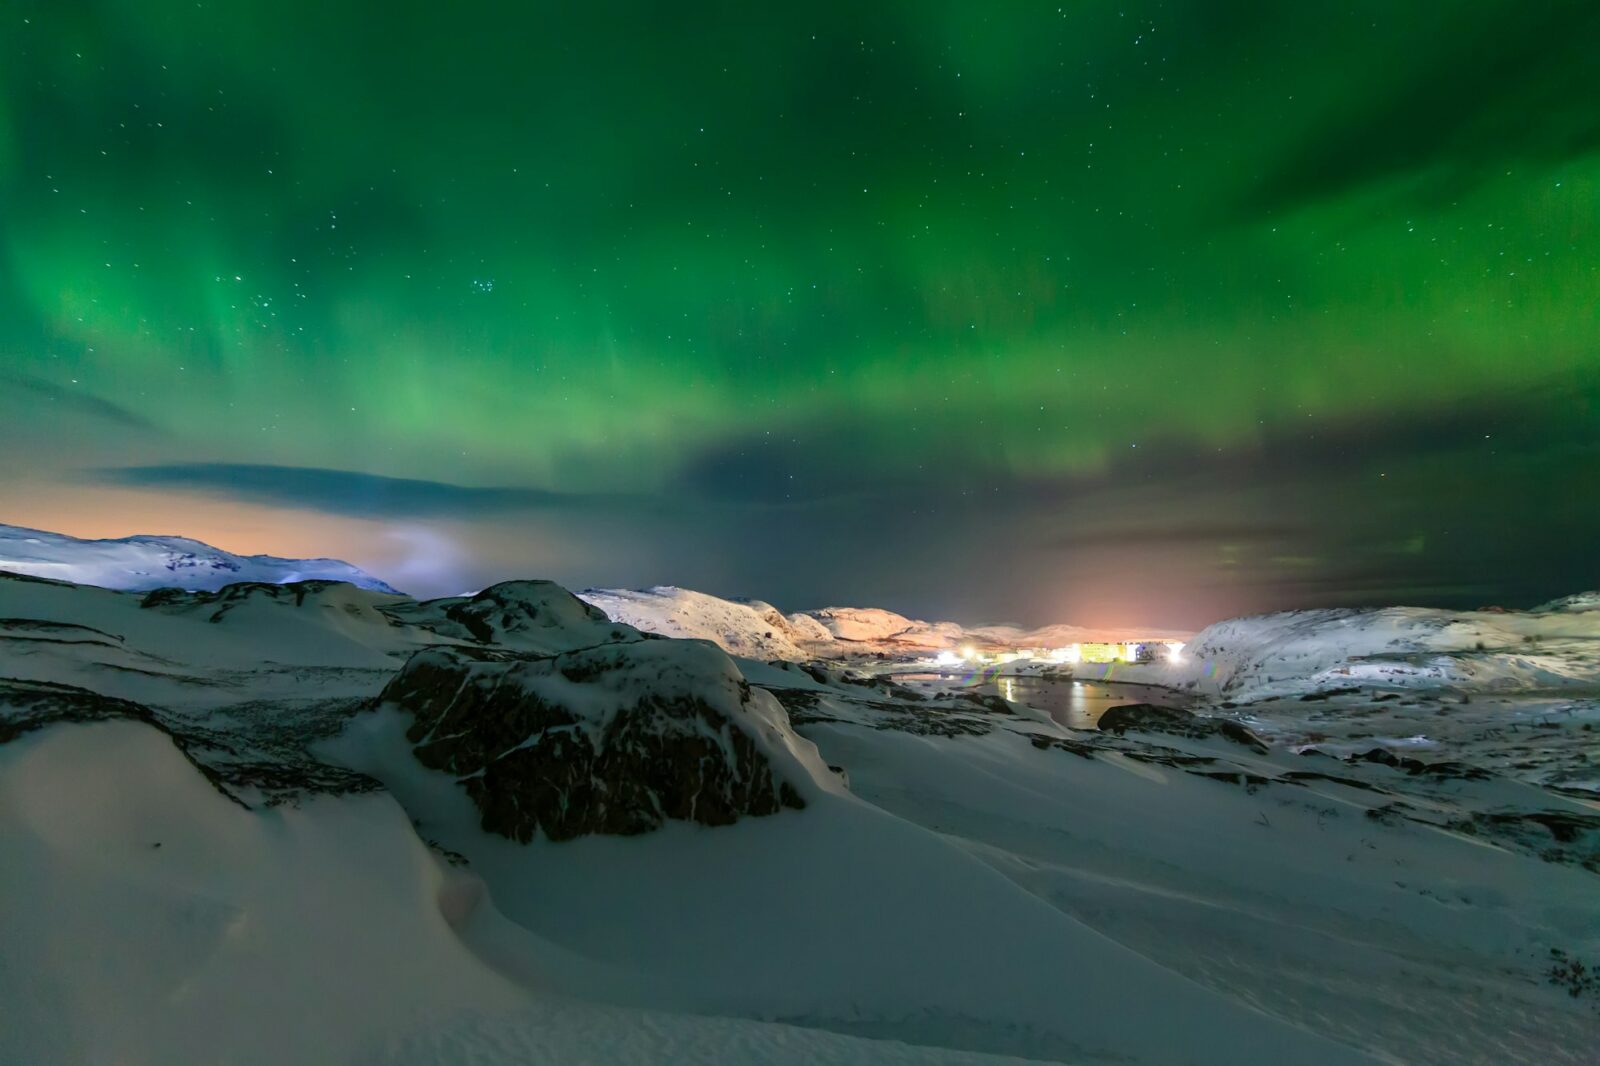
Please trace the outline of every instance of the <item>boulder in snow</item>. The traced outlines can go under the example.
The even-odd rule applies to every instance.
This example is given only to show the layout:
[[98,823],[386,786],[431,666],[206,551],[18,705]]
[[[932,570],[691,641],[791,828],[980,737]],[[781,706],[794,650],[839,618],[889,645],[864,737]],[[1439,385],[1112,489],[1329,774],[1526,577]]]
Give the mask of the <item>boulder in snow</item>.
[[1266,743],[1248,728],[1232,720],[1196,715],[1181,709],[1143,703],[1114,706],[1107,709],[1097,721],[1099,731],[1121,734],[1128,731],[1166,734],[1201,739],[1217,736],[1251,748],[1262,754],[1268,751]]
[[708,643],[634,639],[540,659],[505,659],[459,649],[433,649],[416,654],[384,691],[379,702],[410,713],[415,718],[406,735],[422,765],[456,775],[479,809],[484,829],[526,843],[541,834],[555,841],[591,834],[631,835],[652,831],[670,819],[717,825],[806,805],[798,787],[810,775],[797,751],[810,746],[793,735],[780,704],[768,693],[750,688],[726,654]]

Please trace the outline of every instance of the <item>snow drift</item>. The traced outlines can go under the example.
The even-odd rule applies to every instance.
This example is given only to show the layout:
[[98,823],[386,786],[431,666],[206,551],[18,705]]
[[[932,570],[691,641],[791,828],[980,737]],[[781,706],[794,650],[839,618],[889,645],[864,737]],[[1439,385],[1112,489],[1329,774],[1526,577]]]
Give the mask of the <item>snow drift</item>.
[[1071,1063],[1491,1062],[1517,1055],[1576,1064],[1595,1042],[1593,1011],[1545,984],[1537,967],[1553,948],[1594,956],[1600,819],[1585,803],[1491,775],[1267,751],[1217,730],[1123,716],[1124,732],[1079,733],[986,692],[923,692],[842,671],[737,660],[708,642],[649,638],[547,582],[508,582],[471,597],[424,602],[328,581],[141,594],[0,574],[0,1004],[0,1062],[163,1063],[861,1062],[1000,1063],[1002,1054]]

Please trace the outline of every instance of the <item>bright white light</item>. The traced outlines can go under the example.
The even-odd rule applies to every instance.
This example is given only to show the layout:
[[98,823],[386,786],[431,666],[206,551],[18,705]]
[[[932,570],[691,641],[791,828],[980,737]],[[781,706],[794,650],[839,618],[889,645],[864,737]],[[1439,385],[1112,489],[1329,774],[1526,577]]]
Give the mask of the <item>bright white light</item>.
[[1169,663],[1176,664],[1181,664],[1184,660],[1183,649],[1185,645],[1179,644],[1169,644],[1167,648],[1167,656]]
[[960,655],[962,659],[970,661],[977,658],[977,653],[974,647],[967,645],[960,648]]
[[940,651],[935,660],[938,665],[945,666],[955,666],[963,664],[963,658],[950,650]]

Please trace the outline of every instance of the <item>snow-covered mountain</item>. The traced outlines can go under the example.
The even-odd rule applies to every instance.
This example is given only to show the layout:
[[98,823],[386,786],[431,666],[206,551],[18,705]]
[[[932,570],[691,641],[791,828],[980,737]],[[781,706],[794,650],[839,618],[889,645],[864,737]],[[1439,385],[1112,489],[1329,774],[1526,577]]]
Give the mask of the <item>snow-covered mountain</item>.
[[1033,629],[1011,625],[964,626],[952,621],[930,622],[914,619],[883,608],[833,607],[785,614],[769,603],[755,600],[737,601],[666,585],[645,589],[587,589],[577,594],[611,616],[643,631],[669,636],[712,640],[732,654],[751,658],[796,661],[877,653],[905,656],[954,648],[969,644],[986,649],[1055,648],[1078,642],[1181,638],[1189,634],[1165,630],[1094,629],[1062,624]]
[[877,608],[831,607],[802,613],[822,624],[837,641],[891,649],[942,650],[969,644],[985,649],[1056,648],[1082,642],[1115,642],[1188,638],[1188,632],[1149,627],[1143,628],[1114,627],[1098,628],[1061,624],[1032,628],[1010,624],[968,625],[950,621],[930,622],[906,617],[895,612]]
[[1349,689],[1382,690],[1444,689],[1462,693],[1555,691],[1600,692],[1600,593],[1581,593],[1529,611],[1453,611],[1420,608],[1322,609],[1285,612],[1227,620],[1205,628],[1187,644],[1179,661],[1132,665],[1080,665],[1076,677],[1109,677],[1173,687],[1238,702]]
[[214,590],[238,582],[280,583],[307,580],[342,581],[383,592],[396,591],[382,581],[352,564],[333,559],[288,559],[265,555],[239,556],[189,538],[140,535],[114,539],[84,540],[62,534],[0,524],[0,570],[121,590],[144,591],[162,587],[174,587],[189,590]]
[[1078,731],[983,691],[905,687],[835,669],[735,659],[707,640],[652,639],[548,582],[507,582],[472,596],[424,602],[328,581],[141,594],[0,574],[0,1004],[0,1062],[306,1063],[1014,1063],[1019,1061],[1230,1064],[1502,1061],[1507,1046],[1534,1062],[1579,1063],[1597,1035],[1592,1007],[1545,980],[1552,949],[1586,960],[1600,953],[1600,814],[1583,801],[1469,766],[1398,759],[1384,752],[1312,758],[1265,746],[1249,732],[1173,710],[1122,708],[1105,731]]
[[771,605],[760,601],[734,601],[672,586],[658,586],[646,589],[585,589],[577,595],[615,619],[644,631],[671,637],[711,640],[731,654],[749,658],[803,661],[816,657],[829,640],[829,634],[803,616],[786,616]]
[[[587,589],[577,594],[611,618],[657,635],[710,640],[735,656],[796,661],[864,653],[904,655],[974,644],[985,648],[1056,647],[1075,642],[1156,639],[1185,635],[1153,630],[1100,630],[1062,624],[1032,630],[1010,625],[965,626],[951,621],[925,622],[884,609],[836,607],[787,614],[760,600],[730,600],[674,586],[657,586],[645,589]],[[185,537],[144,535],[102,540],[86,540],[44,531],[0,524],[0,570],[126,591],[146,591],[166,587],[210,592],[231,584],[249,582],[339,581],[382,592],[399,594],[382,580],[349,563],[333,559],[288,559],[265,555],[240,556]]]

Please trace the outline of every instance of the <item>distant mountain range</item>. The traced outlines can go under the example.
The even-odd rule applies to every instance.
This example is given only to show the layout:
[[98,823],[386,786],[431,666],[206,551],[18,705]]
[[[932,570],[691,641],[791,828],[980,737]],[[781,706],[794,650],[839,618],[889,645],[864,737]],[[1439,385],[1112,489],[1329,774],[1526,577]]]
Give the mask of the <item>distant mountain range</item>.
[[[671,585],[640,589],[585,589],[577,595],[616,620],[657,635],[711,640],[731,653],[751,658],[798,660],[857,652],[900,653],[943,650],[969,645],[985,648],[1057,647],[1076,642],[1182,638],[1189,634],[1166,630],[1100,629],[1060,624],[1033,630],[1013,625],[966,626],[952,621],[923,622],[882,608],[837,606],[786,614],[766,601],[726,599]],[[146,591],[166,587],[209,592],[240,582],[285,583],[306,580],[340,581],[383,593],[398,591],[377,577],[348,562],[328,558],[292,559],[266,555],[238,555],[186,537],[141,535],[115,539],[89,540],[28,528],[0,524],[0,570],[125,591]]]
[[334,559],[289,559],[266,555],[237,555],[186,537],[141,535],[114,539],[86,540],[51,532],[0,524],[0,570],[126,591],[147,591],[168,586],[193,591],[212,591],[237,582],[283,583],[304,580],[334,580],[381,592],[397,591],[355,565]]

